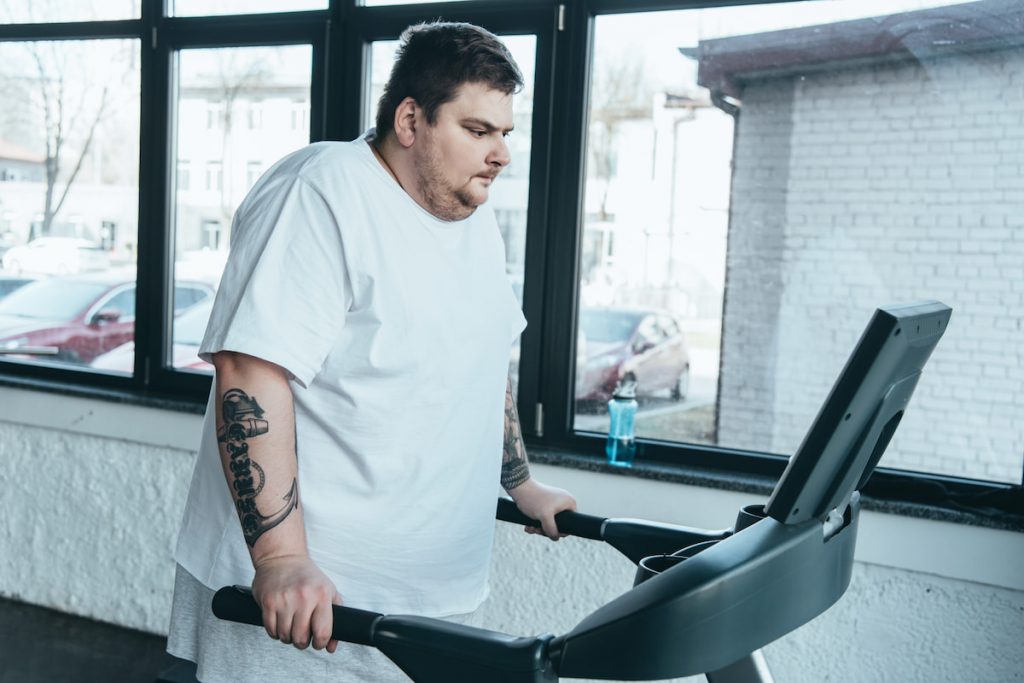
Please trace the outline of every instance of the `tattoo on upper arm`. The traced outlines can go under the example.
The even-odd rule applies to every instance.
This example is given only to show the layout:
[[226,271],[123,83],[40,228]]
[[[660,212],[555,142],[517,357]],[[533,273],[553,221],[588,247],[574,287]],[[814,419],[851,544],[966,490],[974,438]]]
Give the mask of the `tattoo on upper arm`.
[[523,444],[521,430],[516,406],[509,386],[506,393],[505,408],[504,443],[501,476],[501,484],[504,489],[510,490],[520,485],[529,479],[530,475],[527,458]]
[[249,458],[248,440],[269,433],[269,422],[263,418],[264,412],[255,399],[240,389],[234,388],[225,392],[222,398],[222,413],[223,423],[218,430],[218,441],[224,444],[229,457],[228,467],[233,477],[231,485],[235,495],[235,503],[246,542],[251,547],[265,533],[280,524],[298,505],[297,481],[293,479],[290,489],[283,497],[284,506],[269,515],[262,514],[256,505],[256,498],[263,491],[266,481],[264,470]]

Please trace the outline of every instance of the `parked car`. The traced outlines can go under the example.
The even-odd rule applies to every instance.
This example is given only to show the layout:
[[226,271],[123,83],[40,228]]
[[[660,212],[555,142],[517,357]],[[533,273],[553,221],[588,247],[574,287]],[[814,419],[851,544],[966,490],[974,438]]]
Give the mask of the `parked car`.
[[21,287],[34,281],[37,278],[26,276],[0,275],[0,300]]
[[685,340],[677,321],[670,315],[661,311],[618,308],[583,308],[580,313],[580,330],[587,340],[587,355],[582,378],[577,380],[576,400],[601,402],[609,400],[620,381],[629,380],[636,382],[637,396],[648,396],[667,391],[673,399],[682,400],[689,393],[690,361]]
[[110,266],[109,255],[99,245],[80,238],[64,237],[41,237],[22,245],[12,247],[3,254],[2,263],[4,270],[11,274],[32,273],[54,275],[61,275],[92,271],[104,270]]
[[[16,353],[19,347],[48,347],[54,349],[56,360],[69,363],[88,364],[105,352],[133,340],[136,307],[134,274],[121,273],[103,273],[42,279],[24,286],[0,301],[0,348],[7,354]],[[175,288],[175,307],[176,313],[214,295],[213,286],[200,282],[177,281]]]
[[[214,301],[214,297],[209,297],[180,314],[174,321],[173,334],[172,366],[176,368],[212,372],[212,366],[198,357],[199,348],[206,329]],[[92,364],[93,368],[110,371],[129,373],[133,372],[135,349],[134,342],[128,342],[96,358]]]

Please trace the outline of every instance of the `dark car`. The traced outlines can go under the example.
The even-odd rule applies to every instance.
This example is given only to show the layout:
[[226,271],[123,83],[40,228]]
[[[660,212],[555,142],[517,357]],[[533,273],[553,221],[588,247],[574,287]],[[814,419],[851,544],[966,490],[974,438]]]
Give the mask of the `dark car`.
[[674,399],[683,400],[689,390],[690,362],[684,336],[676,320],[668,314],[660,311],[617,308],[583,308],[580,314],[580,331],[586,337],[587,355],[582,378],[578,378],[576,399],[582,401],[608,401],[620,381],[627,380],[635,381],[637,396],[648,396],[666,392]]
[[[0,350],[7,354],[17,354],[20,347],[31,347],[37,353],[51,351],[50,357],[62,362],[88,364],[98,356],[134,339],[136,292],[134,275],[121,272],[57,277],[40,280],[26,285],[0,301]],[[178,282],[175,287],[175,313],[213,295],[214,288],[204,282]]]
[[0,299],[2,299],[16,290],[34,281],[35,277],[24,276],[4,275],[0,275]]

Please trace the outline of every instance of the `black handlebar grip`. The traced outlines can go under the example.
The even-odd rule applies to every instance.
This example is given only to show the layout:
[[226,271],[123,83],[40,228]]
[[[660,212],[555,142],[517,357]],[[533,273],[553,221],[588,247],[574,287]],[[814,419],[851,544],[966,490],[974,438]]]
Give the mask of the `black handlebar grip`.
[[[212,604],[213,613],[220,619],[259,626],[263,626],[262,611],[256,602],[249,588],[240,586],[230,586],[219,589],[215,594]],[[372,646],[373,627],[376,620],[382,616],[378,613],[335,605],[333,609],[333,621],[332,638],[340,641]]]
[[[594,540],[603,540],[603,528],[606,518],[569,511],[564,511],[554,515],[559,532]],[[512,500],[505,498],[498,498],[497,518],[503,521],[540,528],[540,522],[530,518],[523,514]]]
[[263,626],[261,609],[253,597],[250,589],[239,586],[222,587],[215,593],[212,603],[212,611],[219,619],[258,626]]

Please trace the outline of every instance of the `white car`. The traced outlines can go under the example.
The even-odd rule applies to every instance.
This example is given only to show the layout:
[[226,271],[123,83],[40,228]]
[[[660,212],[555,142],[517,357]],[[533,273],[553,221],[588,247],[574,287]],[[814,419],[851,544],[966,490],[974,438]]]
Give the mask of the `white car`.
[[105,269],[109,267],[109,255],[96,244],[80,238],[64,237],[40,237],[26,244],[10,248],[3,256],[2,262],[4,271],[11,274],[31,273],[36,274],[61,275]]

